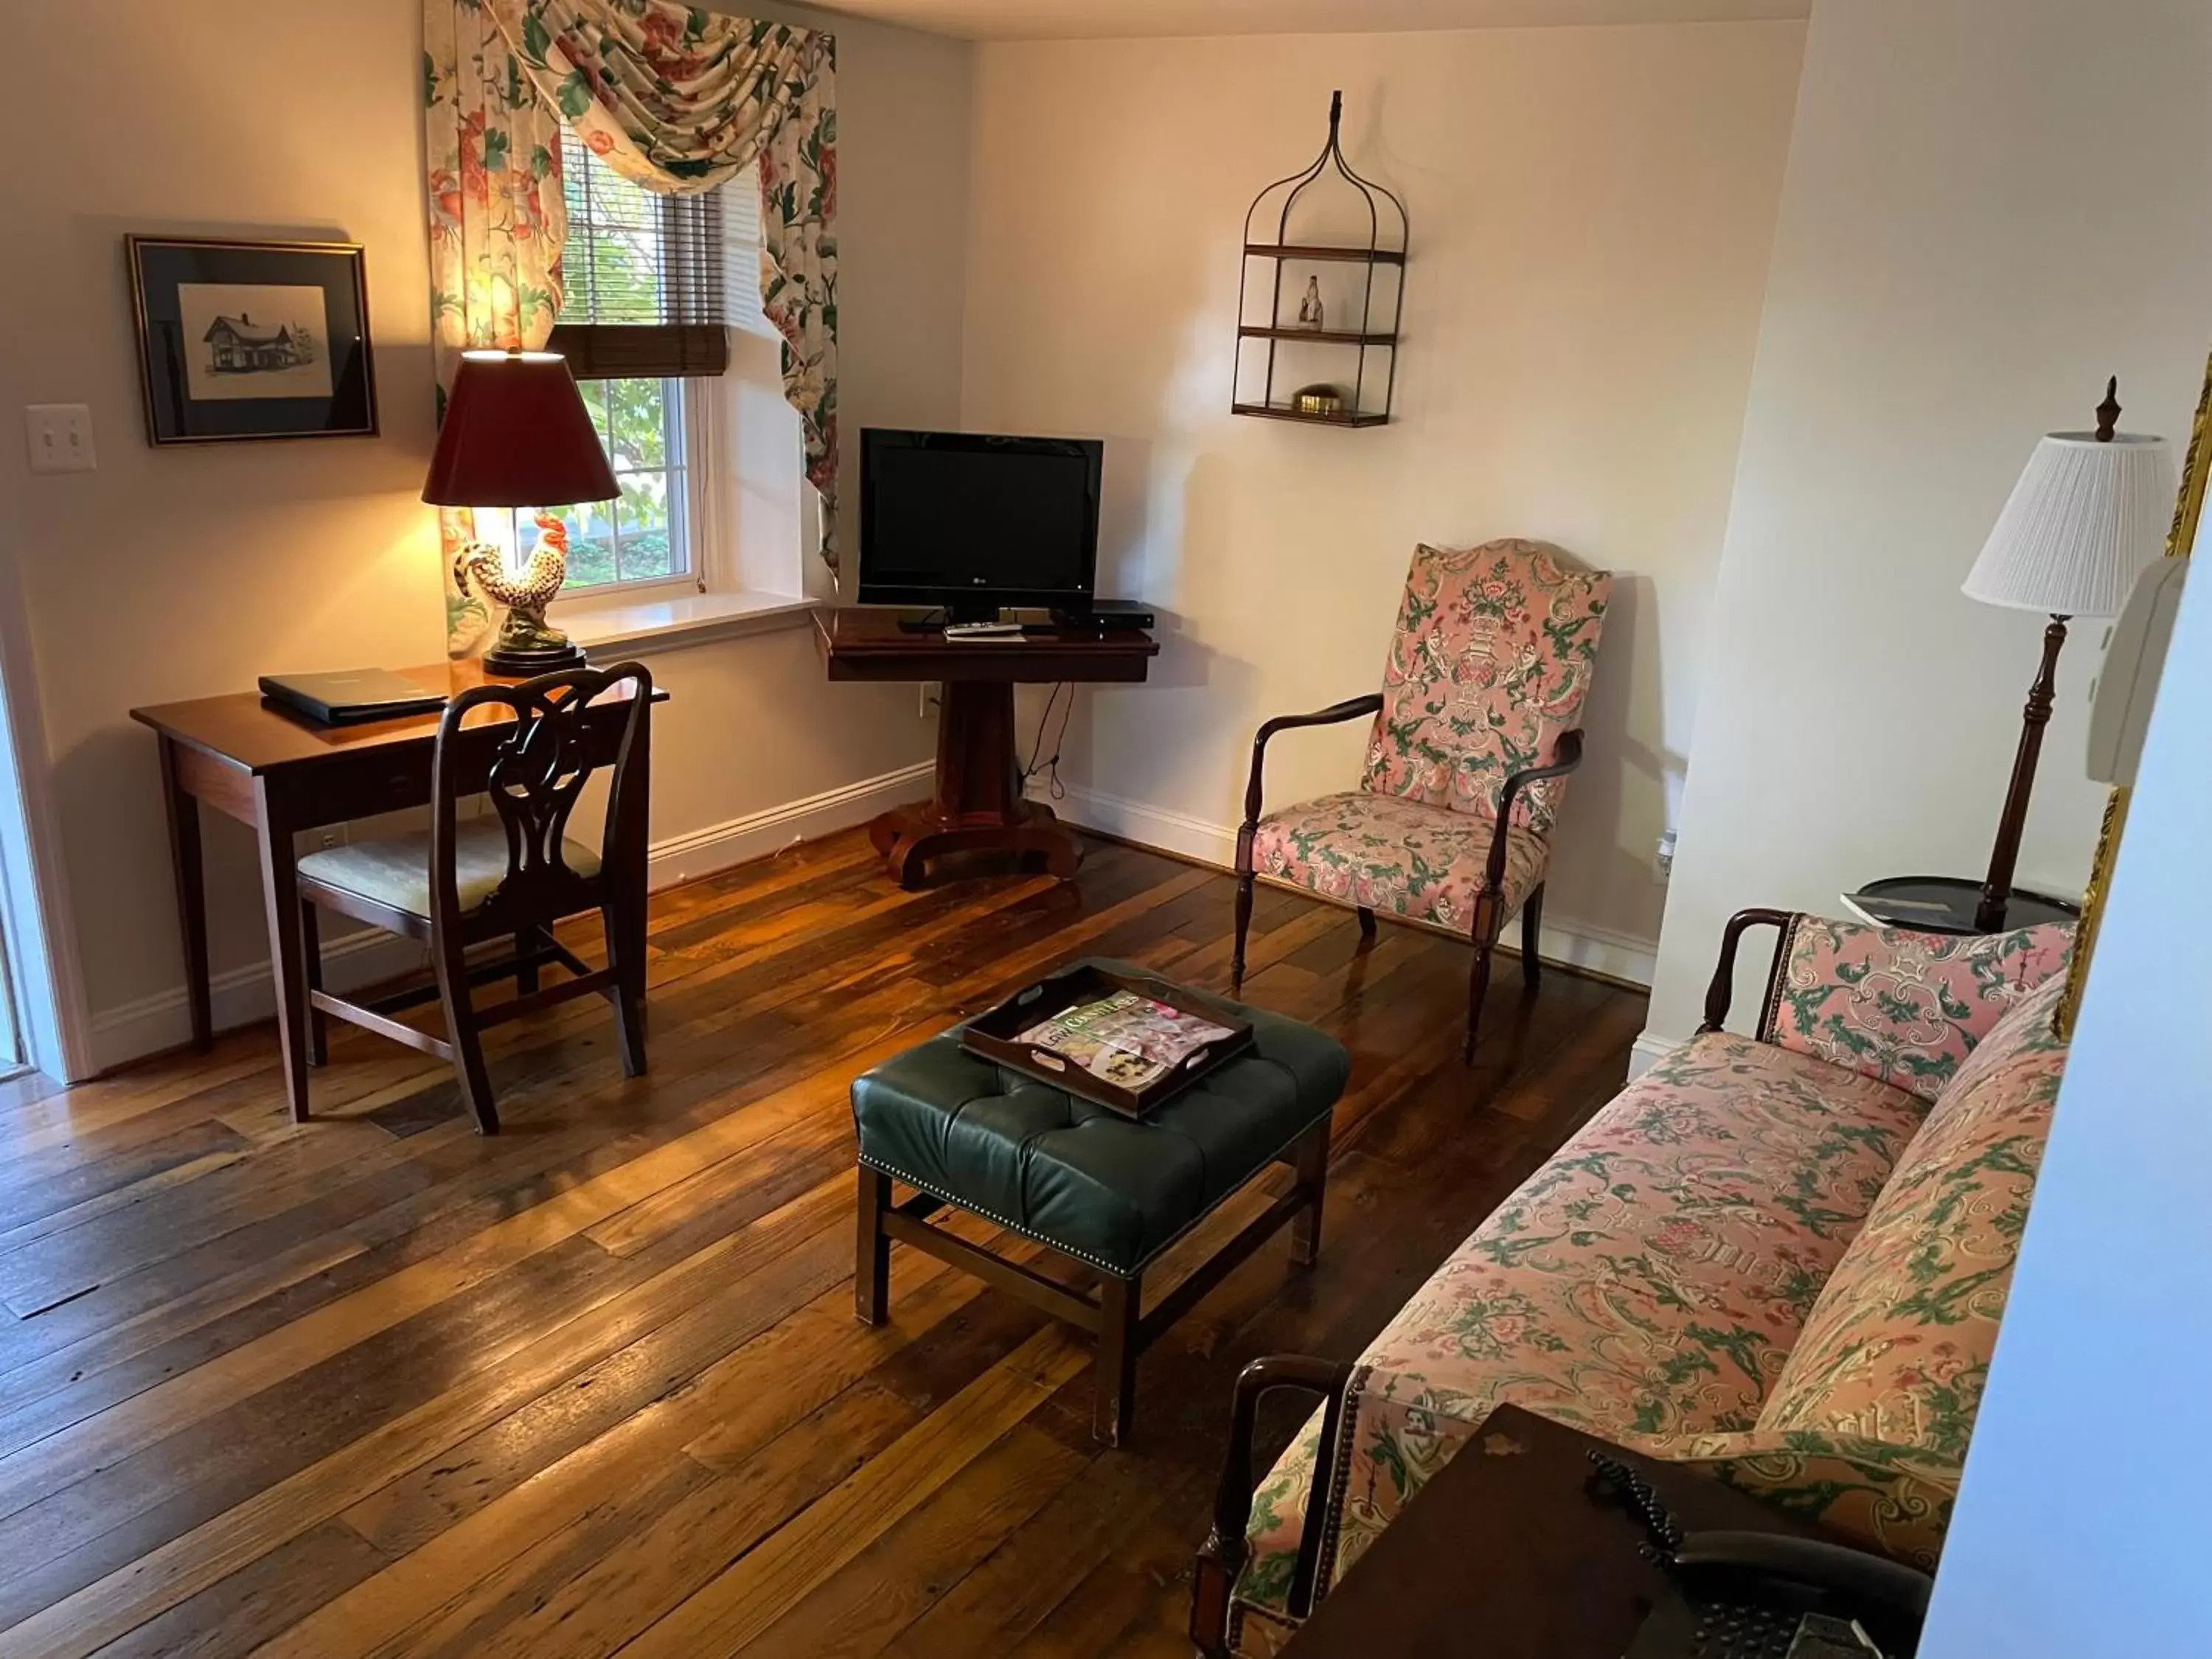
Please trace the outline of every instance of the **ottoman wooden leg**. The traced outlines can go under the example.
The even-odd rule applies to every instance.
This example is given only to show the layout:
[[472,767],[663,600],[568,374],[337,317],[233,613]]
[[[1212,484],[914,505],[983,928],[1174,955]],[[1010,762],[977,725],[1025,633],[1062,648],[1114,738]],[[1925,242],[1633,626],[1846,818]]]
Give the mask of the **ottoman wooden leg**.
[[1122,1279],[1108,1276],[1103,1279],[1100,1327],[1095,1362],[1096,1381],[1093,1437],[1109,1448],[1121,1446],[1128,1432],[1133,1415],[1139,1352],[1139,1315],[1141,1304],[1141,1276]]
[[1332,1121],[1326,1115],[1299,1140],[1293,1162],[1298,1184],[1310,1194],[1310,1203],[1292,1219],[1291,1249],[1293,1261],[1303,1267],[1316,1265],[1321,1248],[1322,1214],[1326,1190]]
[[864,1166],[858,1170],[858,1207],[854,1281],[856,1316],[870,1326],[882,1325],[887,1319],[890,1238],[883,1227],[883,1217],[890,1206],[891,1183],[890,1177]]

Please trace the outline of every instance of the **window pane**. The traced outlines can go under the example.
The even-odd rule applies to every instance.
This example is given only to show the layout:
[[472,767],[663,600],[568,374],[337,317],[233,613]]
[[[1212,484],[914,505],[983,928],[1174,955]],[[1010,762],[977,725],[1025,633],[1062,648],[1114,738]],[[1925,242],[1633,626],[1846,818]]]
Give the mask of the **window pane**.
[[[668,463],[666,430],[668,423],[663,382],[657,380],[625,380],[598,382],[605,389],[611,411],[611,450],[617,470],[659,467]],[[603,440],[608,437],[608,428],[602,428]]]
[[623,493],[617,507],[620,523],[622,578],[626,580],[665,577],[678,573],[683,568],[672,550],[669,503],[670,479],[665,472],[618,474]]
[[617,579],[613,524],[610,513],[611,503],[584,503],[562,509],[570,542],[564,590],[609,583]]
[[565,591],[680,577],[691,568],[687,547],[683,383],[656,379],[580,382],[579,389],[609,454],[621,492],[617,501],[552,509],[564,520],[570,541]]

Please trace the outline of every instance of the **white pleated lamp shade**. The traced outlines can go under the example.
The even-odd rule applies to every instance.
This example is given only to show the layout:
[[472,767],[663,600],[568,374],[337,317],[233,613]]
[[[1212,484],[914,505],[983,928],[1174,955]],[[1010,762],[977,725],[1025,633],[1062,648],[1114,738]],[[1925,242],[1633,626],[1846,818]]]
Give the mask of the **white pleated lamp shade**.
[[2061,616],[2107,617],[2119,613],[2140,571],[2158,554],[2172,518],[2177,488],[2164,439],[2123,433],[2100,442],[2094,433],[2057,433],[2042,437],[1962,587],[1966,595],[1984,603]]

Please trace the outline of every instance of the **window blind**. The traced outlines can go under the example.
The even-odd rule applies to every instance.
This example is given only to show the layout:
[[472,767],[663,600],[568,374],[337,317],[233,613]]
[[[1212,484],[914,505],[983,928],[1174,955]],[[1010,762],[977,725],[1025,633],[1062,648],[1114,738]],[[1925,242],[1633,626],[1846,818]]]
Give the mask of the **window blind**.
[[563,302],[548,347],[564,355],[578,380],[720,376],[729,366],[723,191],[683,197],[658,197],[615,173],[567,128],[562,133],[562,187],[569,232],[562,253]]

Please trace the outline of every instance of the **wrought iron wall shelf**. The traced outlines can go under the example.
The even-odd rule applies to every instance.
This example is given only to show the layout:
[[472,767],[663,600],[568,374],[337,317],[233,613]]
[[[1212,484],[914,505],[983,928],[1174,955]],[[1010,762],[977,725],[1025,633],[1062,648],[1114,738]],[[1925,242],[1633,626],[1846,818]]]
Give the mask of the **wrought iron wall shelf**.
[[[1245,221],[1231,413],[1237,415],[1345,428],[1377,427],[1391,419],[1409,222],[1401,200],[1393,192],[1364,179],[1348,166],[1340,147],[1341,91],[1332,94],[1327,143],[1307,169],[1267,185],[1254,200]],[[1352,327],[1322,327],[1310,315],[1285,322],[1283,283],[1285,267],[1308,262],[1363,266],[1365,273],[1353,293],[1339,293],[1334,306],[1356,309]],[[1370,231],[1365,242],[1291,241],[1291,209],[1332,172],[1353,191]],[[1285,344],[1351,350],[1349,386],[1327,381],[1281,396],[1277,388],[1279,351]],[[1272,240],[1255,240],[1266,207],[1280,192]],[[1333,393],[1334,406],[1300,406],[1309,392]],[[1263,286],[1253,281],[1253,260],[1265,261],[1273,268]],[[1377,301],[1377,272],[1386,272],[1387,307]],[[1256,296],[1264,296],[1264,308],[1256,321],[1251,315]],[[1314,276],[1306,294],[1320,299],[1319,277]],[[1247,351],[1247,342],[1264,342],[1264,350]],[[1387,363],[1371,364],[1370,356],[1388,354]]]
[[1233,403],[1231,412],[1236,415],[1337,427],[1364,428],[1385,424],[1389,417],[1385,412],[1358,412],[1349,410],[1335,411],[1307,411],[1281,403],[1262,404]]
[[1293,261],[1357,262],[1401,266],[1406,259],[1403,249],[1371,249],[1364,246],[1307,244],[1293,245],[1247,242],[1243,251],[1247,256]]

